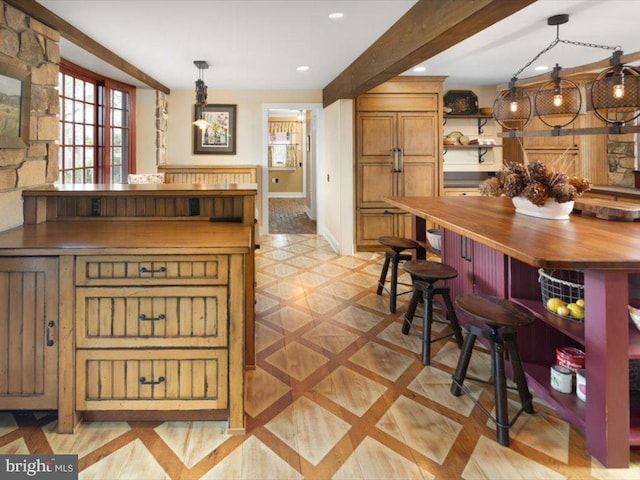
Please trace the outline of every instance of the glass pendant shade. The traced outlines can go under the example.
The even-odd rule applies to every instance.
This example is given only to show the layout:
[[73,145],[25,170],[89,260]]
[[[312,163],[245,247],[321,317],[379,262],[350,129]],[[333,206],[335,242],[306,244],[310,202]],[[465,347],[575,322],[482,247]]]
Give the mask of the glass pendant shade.
[[532,110],[531,99],[525,90],[513,87],[502,92],[494,102],[493,109],[493,115],[495,120],[504,128],[510,130],[515,130],[523,128],[530,121]]
[[631,122],[640,116],[640,68],[620,65],[611,67],[601,72],[591,84],[589,102],[587,108],[594,111],[597,117],[608,123],[620,125]]
[[534,105],[536,114],[545,125],[555,128],[560,128],[570,124],[575,120],[581,111],[582,103],[582,97],[579,87],[573,82],[569,80],[557,78],[543,85],[537,92],[534,99]]

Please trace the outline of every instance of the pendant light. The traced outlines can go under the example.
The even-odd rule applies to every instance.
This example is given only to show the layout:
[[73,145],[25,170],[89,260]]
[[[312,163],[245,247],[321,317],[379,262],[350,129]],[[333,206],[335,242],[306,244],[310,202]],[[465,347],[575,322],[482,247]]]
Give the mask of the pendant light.
[[204,70],[209,68],[207,61],[194,61],[195,66],[198,68],[199,76],[195,83],[196,91],[195,89],[196,96],[195,111],[197,120],[192,123],[203,131],[207,129],[211,124],[204,119],[204,112],[207,102],[207,86],[204,81]]
[[544,124],[553,128],[561,128],[571,123],[576,119],[580,112],[582,107],[582,97],[579,87],[574,82],[560,77],[560,72],[561,68],[557,63],[552,73],[552,80],[541,87],[536,93],[534,103],[536,114]]

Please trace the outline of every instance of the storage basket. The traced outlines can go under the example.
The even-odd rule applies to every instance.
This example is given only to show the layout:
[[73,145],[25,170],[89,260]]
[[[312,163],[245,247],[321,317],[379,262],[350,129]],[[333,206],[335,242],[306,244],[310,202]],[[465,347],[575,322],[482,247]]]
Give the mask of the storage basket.
[[[575,308],[576,303],[580,300],[584,301],[584,275],[583,271],[577,270],[546,270],[542,268],[538,270],[541,288],[543,304],[546,310],[562,317],[578,321],[583,321],[584,313],[582,309]],[[557,308],[550,308],[549,299],[556,298],[560,300],[562,305],[566,306],[573,304],[572,308],[567,315],[558,312]]]

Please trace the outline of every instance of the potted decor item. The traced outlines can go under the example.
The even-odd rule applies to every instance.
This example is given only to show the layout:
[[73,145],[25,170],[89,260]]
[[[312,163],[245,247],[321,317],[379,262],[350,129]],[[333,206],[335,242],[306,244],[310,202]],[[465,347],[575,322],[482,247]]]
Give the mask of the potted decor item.
[[568,219],[574,204],[574,199],[590,189],[590,182],[584,178],[572,176],[556,171],[550,171],[542,161],[532,161],[525,165],[517,163],[511,163],[500,172],[480,184],[479,190],[482,195],[489,196],[499,196],[504,195],[511,198],[517,213],[548,219]]

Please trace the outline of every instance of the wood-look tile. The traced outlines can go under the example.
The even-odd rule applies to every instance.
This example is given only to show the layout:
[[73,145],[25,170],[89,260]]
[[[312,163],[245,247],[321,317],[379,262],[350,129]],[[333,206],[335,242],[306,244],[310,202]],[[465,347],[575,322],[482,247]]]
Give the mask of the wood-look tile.
[[279,277],[285,277],[290,276],[300,271],[301,270],[289,264],[283,263],[275,263],[266,267],[269,274],[278,276]]
[[268,287],[264,288],[263,291],[273,296],[284,300],[288,300],[294,297],[299,296],[304,293],[304,289],[300,286],[287,282],[280,281],[282,282],[276,282],[272,284]]
[[327,453],[331,450],[344,434],[351,428],[350,424],[342,420],[314,402],[303,396],[265,425],[265,427],[313,465],[317,465]]
[[270,323],[290,332],[293,332],[313,321],[313,317],[305,311],[303,311],[304,307],[301,309],[286,306],[273,313],[265,316],[264,315],[264,320]]
[[353,269],[363,265],[366,265],[367,261],[366,260],[351,256],[341,256],[331,261],[336,265],[338,265],[348,269]]
[[366,332],[370,330],[385,318],[377,314],[373,314],[369,311],[359,308],[356,306],[350,305],[336,314],[333,319],[343,324],[361,331]]
[[[356,301],[357,304],[377,311],[384,314],[389,314],[389,298],[388,294],[385,290],[382,295],[379,295],[372,293]],[[396,302],[398,312],[399,311],[405,311],[408,300],[402,297],[397,297]]]
[[309,269],[317,265],[317,260],[313,259],[303,256],[297,256],[287,259],[287,263],[293,265],[302,269]]
[[387,391],[386,387],[357,373],[352,370],[342,366],[335,370],[327,377],[315,386],[314,390],[342,406],[356,415],[361,416]]
[[533,479],[556,480],[566,479],[567,477],[530,459],[481,435],[464,470],[462,476],[463,480],[529,480]]
[[257,315],[267,311],[278,305],[279,305],[278,301],[266,296],[256,292],[255,299],[256,302],[255,309]]
[[462,425],[402,395],[394,403],[376,425],[381,430],[391,435],[430,459],[442,464],[458,435],[462,429]]
[[271,450],[262,442],[252,435],[229,455],[205,474],[198,480],[224,480],[228,479],[239,480],[299,480],[303,478],[301,474]]
[[374,342],[370,342],[363,346],[360,350],[350,357],[350,361],[366,369],[392,381],[396,381],[414,360],[404,355]]
[[0,437],[1,437],[9,433],[18,429],[18,427],[12,414],[8,412],[0,412]]
[[54,454],[77,454],[82,457],[114,439],[130,431],[130,427],[128,423],[124,422],[85,422],[81,423],[73,435],[57,433],[57,420],[43,427],[43,431],[52,449]]
[[288,386],[258,366],[256,369],[246,373],[246,379],[245,410],[247,414],[254,418],[292,389]]
[[421,332],[415,329],[411,329],[408,335],[404,335],[401,331],[402,327],[401,323],[394,322],[378,334],[377,337],[405,349],[417,354],[421,352],[422,343],[421,336]]
[[348,458],[332,478],[332,480],[367,480],[380,479],[432,480],[436,476],[421,468],[371,437],[366,437],[355,450],[353,454]]
[[170,480],[169,476],[160,465],[149,451],[140,440],[136,439],[105,458],[97,462],[80,472],[78,476],[79,480],[96,480],[115,479],[138,480]]
[[361,289],[357,287],[341,281],[337,281],[327,284],[326,286],[322,287],[320,291],[325,294],[336,297],[343,300],[347,300],[353,297],[361,292]]
[[295,252],[290,251],[290,246],[280,249],[274,249],[261,255],[261,257],[267,258],[273,260],[277,262],[282,262],[288,259],[296,256]]
[[344,281],[359,286],[363,288],[369,288],[377,285],[378,280],[379,276],[370,275],[362,273],[353,273],[341,278]]
[[293,342],[280,349],[266,358],[265,361],[292,377],[299,381],[303,380],[327,362],[327,358],[319,353],[313,351],[297,342]]
[[323,263],[319,265],[317,265],[311,270],[325,276],[334,278],[344,274],[350,270],[347,268],[343,267],[330,263]]
[[626,468],[607,469],[597,460],[592,458],[590,473],[593,477],[599,480],[637,480],[640,476],[640,450],[631,450],[630,466]]
[[0,455],[26,455],[30,453],[29,449],[25,442],[24,438],[19,438],[5,445],[0,446]]
[[261,323],[255,323],[256,350],[258,353],[274,343],[284,338],[284,336],[271,328]]
[[300,283],[308,288],[315,288],[332,280],[330,278],[319,274],[308,271],[304,271],[297,275],[297,278]]
[[335,308],[343,304],[343,302],[330,296],[318,293],[311,293],[300,299],[295,302],[299,306],[308,308],[313,312],[319,315],[322,315]]
[[[451,410],[463,415],[469,416],[475,405],[472,399],[465,395],[457,397],[450,394],[451,378],[451,374],[431,366],[425,366],[421,371],[408,386],[408,389]],[[465,386],[476,399],[480,399],[483,392],[483,388],[471,381],[465,382]]]
[[155,431],[171,449],[184,464],[188,469],[192,467],[208,454],[229,438],[226,421],[195,421],[193,422],[165,422],[154,429]]
[[305,334],[302,337],[330,352],[336,354],[340,352],[353,343],[359,336],[350,332],[343,328],[331,323],[325,322],[326,323],[321,323]]

